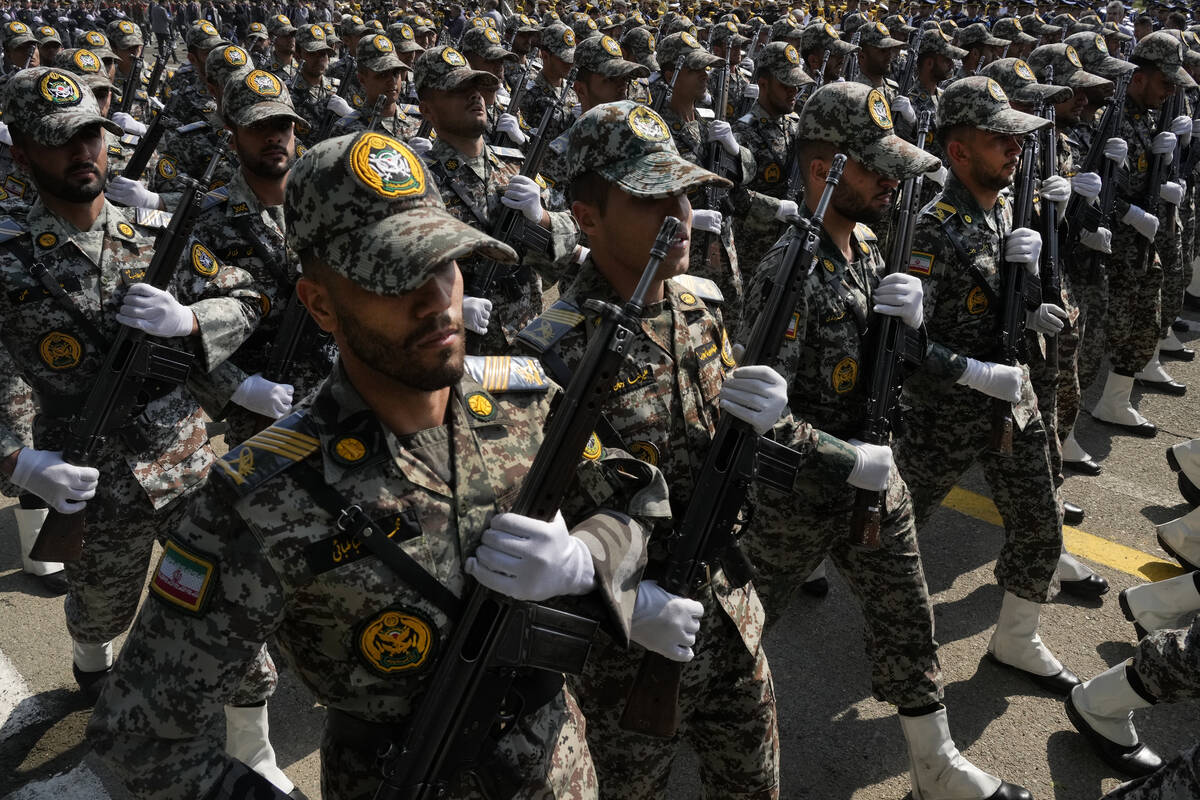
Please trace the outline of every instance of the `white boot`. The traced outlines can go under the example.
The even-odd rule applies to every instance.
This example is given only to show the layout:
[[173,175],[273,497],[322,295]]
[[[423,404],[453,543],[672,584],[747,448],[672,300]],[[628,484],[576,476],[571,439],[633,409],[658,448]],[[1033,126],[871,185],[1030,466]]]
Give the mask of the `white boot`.
[[1135,380],[1146,381],[1152,383],[1169,383],[1174,381],[1174,378],[1167,373],[1160,360],[1159,355],[1161,343],[1160,346],[1156,346],[1155,351],[1145,366],[1134,376]]
[[1134,378],[1110,371],[1103,389],[1101,397],[1092,411],[1092,416],[1097,420],[1129,428],[1143,428],[1147,426],[1153,427],[1131,404],[1130,399]]
[[[934,712],[917,717],[900,715],[899,719],[907,743],[912,800],[981,800],[992,797],[1003,784],[1001,779],[982,771],[965,758],[956,747],[949,733],[947,712],[944,707]],[[1005,796],[1020,797],[1019,793]]]
[[1038,628],[1041,605],[1018,597],[1006,591],[996,627],[987,650],[994,660],[1024,673],[1043,689],[1061,695],[1066,695],[1080,680],[1062,665],[1040,639]]
[[87,673],[103,672],[111,668],[114,663],[112,641],[99,644],[82,643],[73,641],[73,662],[79,671]]
[[1195,573],[1189,573],[1166,580],[1135,586],[1120,593],[1120,604],[1128,619],[1139,625],[1147,632],[1177,627],[1180,618],[1200,610],[1200,591],[1197,587]]
[[1170,453],[1174,460],[1173,467],[1177,467],[1194,485],[1200,486],[1200,439],[1195,439],[1179,443],[1171,446]]
[[1200,508],[1196,508],[1184,516],[1157,526],[1158,539],[1163,548],[1177,559],[1188,569],[1200,569]]
[[1184,350],[1184,345],[1177,337],[1172,329],[1168,326],[1168,332],[1166,336],[1160,340],[1158,348],[1159,354],[1166,352],[1170,353]]
[[269,730],[268,725],[267,704],[255,707],[225,706],[226,722],[226,753],[239,760],[267,779],[285,794],[291,792],[295,786],[276,765],[275,754],[268,737]]
[[48,509],[27,509],[17,506],[13,508],[18,531],[23,569],[26,573],[37,576],[43,576],[61,572],[63,568],[62,562],[44,562],[31,559],[29,555],[40,531],[41,526],[48,515]]
[[1082,580],[1087,578],[1095,573],[1071,554],[1064,550],[1060,555],[1056,574],[1060,581],[1075,581]]
[[1125,747],[1135,746],[1140,742],[1132,721],[1132,711],[1152,705],[1130,687],[1126,670],[1126,663],[1123,662],[1083,683],[1072,691],[1070,699],[1074,707],[1093,730],[1112,742]]
[[1086,451],[1085,451],[1077,441],[1074,430],[1072,430],[1066,439],[1061,442],[1061,456],[1064,461],[1075,462],[1092,461],[1092,456]]

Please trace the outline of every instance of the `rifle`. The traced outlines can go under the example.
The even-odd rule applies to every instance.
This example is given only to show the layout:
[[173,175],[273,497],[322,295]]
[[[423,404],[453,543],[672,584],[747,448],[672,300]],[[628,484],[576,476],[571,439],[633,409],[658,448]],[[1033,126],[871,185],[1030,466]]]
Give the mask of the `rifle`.
[[[1130,73],[1124,73],[1116,78],[1114,94],[1099,121],[1092,143],[1079,168],[1079,172],[1092,172],[1101,174],[1103,186],[1107,187],[1109,181],[1115,179],[1115,173],[1119,166],[1104,158],[1104,149],[1108,139],[1112,137],[1123,116],[1123,111]],[[1065,226],[1073,231],[1094,230],[1100,225],[1099,218],[1104,205],[1091,206],[1079,194],[1073,193],[1068,203],[1065,218]]]
[[121,173],[122,176],[131,180],[140,180],[166,130],[163,124],[163,112],[156,112],[145,134],[143,134]]
[[814,76],[814,86],[812,91],[809,96],[821,87],[825,81],[825,74],[832,50],[826,49],[824,52],[818,76]]
[[143,59],[139,57],[133,57],[130,63],[130,71],[126,78],[122,90],[121,101],[116,111],[128,114],[133,103],[135,96],[136,88],[140,79],[142,71]]
[[367,119],[366,131],[374,131],[379,123],[381,118],[383,109],[386,104],[386,95],[380,94],[373,107],[371,114]]
[[[120,325],[81,411],[70,423],[63,446],[63,460],[75,466],[92,466],[94,454],[107,435],[123,427],[134,415],[130,412],[146,402],[137,397],[148,384],[182,384],[186,379],[193,358],[191,354],[159,343],[140,330],[124,325]],[[227,146],[231,133],[224,131],[200,181],[183,176],[185,187],[169,224],[155,243],[154,254],[145,274],[145,283],[164,290],[170,283],[198,216],[203,192],[210,183]],[[32,550],[40,561],[74,561],[80,559],[86,523],[83,513],[63,514],[51,508]],[[53,296],[62,291],[56,280],[39,261],[29,271]]]
[[[748,425],[729,414],[722,413],[684,516],[671,541],[665,570],[659,582],[663,589],[676,595],[690,596],[711,562],[725,560],[726,568],[736,566],[751,571],[736,559],[741,553],[736,549],[732,529],[758,467],[756,461],[761,438]],[[793,309],[803,294],[803,284],[815,264],[823,218],[847,158],[840,153],[833,158],[822,195],[810,220],[800,217],[793,223],[797,228],[782,261],[770,294],[761,308],[742,357],[742,364],[772,363],[777,357]],[[623,729],[664,738],[674,735],[679,723],[678,698],[682,664],[649,651],[643,657],[626,702],[620,724]]]
[[[1039,272],[1043,300],[1050,298],[1049,302],[1059,306],[1063,305],[1062,294],[1061,267],[1059,255],[1059,229],[1056,205],[1043,199],[1041,205],[1040,224],[1043,246],[1041,251]],[[1057,175],[1056,130],[1056,112],[1053,104],[1045,103],[1040,115],[1051,122],[1051,126],[1038,133],[1041,162],[1041,178],[1043,182]],[[1053,370],[1057,371],[1058,357],[1058,336],[1046,336],[1046,361]],[[1054,65],[1046,65],[1044,72],[1045,84],[1053,83]]]
[[[579,639],[589,640],[597,623],[538,604],[517,601],[486,589],[468,578],[468,599],[409,726],[401,748],[392,747],[382,756],[384,779],[375,794],[375,800],[426,800],[439,796],[450,780],[478,759],[481,747],[496,721],[512,724],[516,714],[505,714],[505,700],[518,667],[573,673],[582,669],[587,653],[580,654]],[[629,346],[641,332],[640,320],[646,294],[681,224],[678,218],[665,217],[636,290],[623,307],[589,299],[587,307],[601,311],[604,318],[546,428],[546,433],[512,508],[513,512],[543,520],[553,520],[570,485],[585,445],[595,428]],[[573,624],[570,646],[542,647],[536,639],[528,643],[518,639],[534,620]]]
[[923,28],[917,28],[910,37],[909,42],[907,59],[900,77],[898,95],[908,97],[916,80],[918,55],[925,31]]
[[158,87],[167,65],[166,59],[157,58],[147,83],[146,91],[147,95],[147,102],[151,98],[157,96]]
[[[536,177],[549,143],[548,130],[552,120],[559,112],[577,73],[577,67],[573,65],[554,104],[548,107],[543,114],[533,138],[528,141],[528,151],[519,174],[532,179]],[[543,248],[550,242],[548,236],[539,225],[528,223],[520,211],[503,205],[489,234],[494,238],[506,243],[518,240],[532,239],[534,244]],[[480,269],[475,270],[465,290],[465,294],[474,297],[490,297],[491,287],[502,266],[494,259],[487,259]]]
[[988,61],[986,54],[983,54],[982,53],[972,74],[976,76],[981,74],[982,70]]
[[651,109],[660,115],[674,90],[675,83],[679,75],[684,59],[681,55],[675,62],[670,83],[666,85],[665,90],[660,92],[657,97],[652,98]]
[[[1143,201],[1143,207],[1149,214],[1159,217],[1160,199],[1159,195],[1163,184],[1167,178],[1169,167],[1166,154],[1154,154],[1150,167],[1146,191]],[[1180,90],[1178,90],[1164,103],[1157,133],[1169,130],[1171,122],[1176,115],[1180,98]],[[1143,237],[1138,237],[1136,264],[1144,271],[1151,265],[1154,256],[1153,243]]]
[[[326,108],[325,115],[317,132],[317,137],[313,142],[314,144],[329,138],[338,119],[338,115],[333,111]],[[345,77],[340,81],[336,95],[344,100],[348,93],[351,82],[351,78],[354,74],[353,64],[351,63]]]
[[[870,376],[871,380],[864,422],[859,438],[868,444],[888,445],[892,429],[893,415],[897,408],[901,385],[900,367],[910,357],[909,330],[901,320],[892,316],[876,315],[878,325]],[[918,175],[906,179],[901,188],[897,218],[887,262],[887,275],[905,271],[914,236],[917,212],[924,176]],[[854,546],[874,549],[879,547],[883,492],[857,489],[851,520],[851,541]],[[932,112],[925,111],[919,120],[916,147],[924,149],[932,122]]]
[[[841,77],[843,77],[845,81],[850,82],[857,80],[859,73],[858,53],[855,52],[850,54],[843,60]],[[850,43],[857,48],[861,40],[861,27],[855,30],[851,37]]]
[[[999,362],[1014,367],[1019,361],[1023,351],[1025,308],[1027,282],[1025,265],[1002,261],[1000,298],[1003,305],[999,319],[998,336]],[[1032,217],[1034,178],[1037,167],[1037,139],[1035,134],[1027,135],[1022,147],[1020,166],[1015,186],[1012,229],[1028,226]],[[1008,456],[1012,454],[1013,422],[1010,402],[994,398],[991,402],[992,430],[990,448],[993,453]],[[1000,245],[1003,252],[1003,238]]]
[[[514,84],[514,88],[504,113],[509,113],[519,120],[519,114],[520,104],[526,91],[528,72],[528,67],[522,67]],[[489,144],[496,144],[503,135],[494,125],[488,136]],[[499,115],[497,115],[497,126],[499,119]]]

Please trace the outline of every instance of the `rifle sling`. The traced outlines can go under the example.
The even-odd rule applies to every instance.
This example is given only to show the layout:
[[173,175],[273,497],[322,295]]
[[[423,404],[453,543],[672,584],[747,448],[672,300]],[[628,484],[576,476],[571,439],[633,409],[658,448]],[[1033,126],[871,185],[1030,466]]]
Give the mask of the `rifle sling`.
[[8,249],[19,260],[29,273],[62,308],[67,312],[80,328],[84,334],[100,352],[107,352],[111,346],[111,342],[100,330],[92,320],[65,291],[42,261],[34,261],[32,254],[19,244]]
[[990,307],[995,308],[1000,308],[1000,299],[989,283],[985,275],[969,254],[968,250],[955,231],[948,226],[943,226],[943,230],[952,245],[987,299]]

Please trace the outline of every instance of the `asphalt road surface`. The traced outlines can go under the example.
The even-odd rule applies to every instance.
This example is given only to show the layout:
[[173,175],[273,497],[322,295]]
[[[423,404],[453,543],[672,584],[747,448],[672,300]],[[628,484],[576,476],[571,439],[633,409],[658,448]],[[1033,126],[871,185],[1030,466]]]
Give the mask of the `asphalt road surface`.
[[[1038,800],[1096,800],[1121,779],[1094,757],[1067,720],[1061,701],[982,658],[1002,597],[991,573],[1002,536],[981,475],[973,470],[919,535],[927,577],[933,595],[951,729],[960,749],[977,765],[1030,789]],[[1141,411],[1161,428],[1154,441],[1115,436],[1084,414],[1077,437],[1105,466],[1100,477],[1068,477],[1066,497],[1086,507],[1087,518],[1080,528],[1066,530],[1067,546],[1109,580],[1114,589],[1102,604],[1063,600],[1043,609],[1042,637],[1066,665],[1085,679],[1132,655],[1135,635],[1118,608],[1115,593],[1134,584],[1178,574],[1154,541],[1154,526],[1187,512],[1163,456],[1166,446],[1200,436],[1200,362],[1168,364],[1174,376],[1193,387],[1184,399],[1136,393]],[[860,614],[846,586],[831,569],[832,593],[822,601],[801,596],[766,641],[780,706],[784,798],[896,800],[909,794],[904,740],[892,709],[870,697]],[[49,598],[20,570],[12,515],[0,509],[0,721],[0,795],[19,800],[41,798],[106,799],[127,797],[90,753],[83,734],[89,711],[81,702],[70,671],[70,642],[64,627],[61,598]],[[279,764],[312,799],[320,798],[317,748],[324,713],[281,663],[281,682],[269,706]],[[1137,730],[1165,757],[1200,739],[1200,709],[1192,702],[1136,712]],[[685,752],[677,762],[670,799],[699,798],[694,756]],[[1200,347],[1200,333],[1180,337]]]

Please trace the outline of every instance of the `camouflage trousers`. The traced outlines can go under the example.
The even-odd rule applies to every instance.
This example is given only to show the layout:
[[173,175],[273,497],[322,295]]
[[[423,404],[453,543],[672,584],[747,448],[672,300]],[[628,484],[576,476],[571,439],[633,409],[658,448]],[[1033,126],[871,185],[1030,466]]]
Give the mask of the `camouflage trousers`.
[[1133,665],[1146,690],[1161,703],[1200,699],[1200,614],[1192,620],[1190,627],[1173,630],[1160,630],[1142,639],[1136,649]]
[[582,675],[568,679],[587,719],[588,740],[604,800],[641,800],[665,797],[672,763],[684,740],[697,751],[704,798],[771,800],[779,797],[779,743],[774,689],[770,668],[760,646],[751,654],[734,623],[715,606],[704,617],[693,661],[683,666],[679,692],[681,726],[671,739],[661,739],[623,730],[618,723],[645,650],[635,645],[626,650],[607,638],[595,646]]
[[1176,222],[1174,226],[1163,226],[1171,228],[1165,235],[1160,232],[1156,240],[1163,271],[1163,282],[1159,313],[1159,338],[1165,337],[1169,333],[1170,327],[1182,309],[1184,292],[1190,279],[1190,269],[1185,269],[1183,253],[1182,228],[1178,223],[1178,215],[1172,215]]
[[[524,774],[545,775],[522,785],[512,800],[597,800],[597,780],[588,747],[584,717],[571,694],[564,691],[536,712],[517,722],[519,734],[510,731],[505,737],[506,742],[519,742],[529,747],[505,752]],[[334,740],[327,725],[321,743],[321,789],[323,800],[371,800],[382,781],[375,747],[354,747]],[[442,800],[494,800],[480,788],[473,776],[465,776],[445,794],[437,796]],[[552,745],[554,750],[547,752],[547,745]]]
[[1105,340],[1103,324],[1108,302],[1108,286],[1102,261],[1098,262],[1095,269],[1089,269],[1080,260],[1078,269],[1071,271],[1068,277],[1074,299],[1079,309],[1079,316],[1075,324],[1064,328],[1058,337],[1060,375],[1057,402],[1057,427],[1060,440],[1065,439],[1074,427],[1078,416],[1082,395],[1098,378],[1103,361]]
[[1194,800],[1200,796],[1200,745],[1196,745],[1166,761],[1161,768],[1151,775],[1123,784],[1104,796],[1101,800]]
[[1104,321],[1107,348],[1113,371],[1130,377],[1144,367],[1154,353],[1159,338],[1160,304],[1163,275],[1163,268],[1158,258],[1154,256],[1149,267],[1143,270],[1137,262],[1138,240],[1145,241],[1135,233],[1121,235],[1126,226],[1118,226],[1113,241],[1113,256],[1107,266],[1108,290],[1107,312]]
[[[1047,433],[1047,448],[1051,473],[1056,490],[1064,482],[1059,427],[1059,414],[1058,405],[1062,376],[1060,366],[1062,355],[1060,341],[1051,342],[1049,337],[1045,337],[1047,352],[1044,357],[1038,349],[1034,336],[1027,333],[1030,356],[1029,366],[1031,383],[1033,387],[1042,421]],[[1078,408],[1078,398],[1073,403]]]
[[755,586],[766,609],[768,627],[783,616],[796,589],[828,553],[853,591],[864,616],[865,649],[872,665],[872,689],[877,698],[903,708],[920,708],[940,701],[943,693],[931,602],[919,551],[911,498],[901,476],[893,471],[880,528],[881,547],[871,550],[850,543],[851,506],[845,500],[854,496],[853,488],[822,486],[824,497],[838,497],[837,508],[823,508],[765,487],[755,487],[751,530],[742,536],[742,546],[756,568]]
[[991,423],[985,405],[973,399],[967,404],[957,403],[948,396],[943,404],[932,407],[916,406],[906,416],[907,431],[894,447],[897,466],[910,485],[918,530],[939,506],[962,475],[976,462],[980,464],[1004,523],[1005,539],[994,572],[1000,587],[1024,599],[1040,603],[1047,602],[1054,593],[1054,574],[1062,547],[1062,515],[1051,471],[1046,429],[1039,418],[1031,419],[1022,431],[1014,427],[1012,456],[1001,456],[990,452]]

